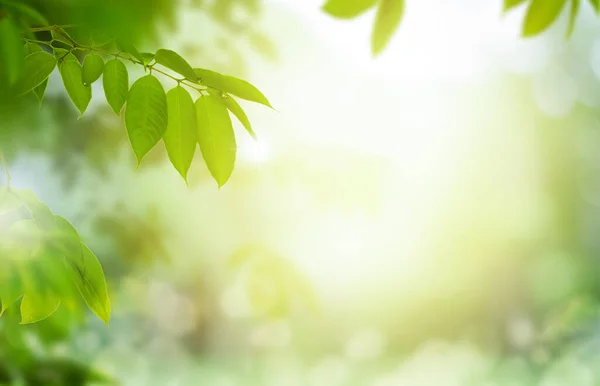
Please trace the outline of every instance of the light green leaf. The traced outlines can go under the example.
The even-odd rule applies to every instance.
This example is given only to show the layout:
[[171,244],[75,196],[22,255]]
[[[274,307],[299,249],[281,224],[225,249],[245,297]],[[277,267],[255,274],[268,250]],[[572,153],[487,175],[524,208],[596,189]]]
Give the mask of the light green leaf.
[[350,19],[360,15],[376,5],[377,0],[329,0],[323,5],[322,10],[332,16],[344,19]]
[[270,103],[260,90],[248,82],[238,78],[221,74],[207,69],[195,68],[194,70],[199,80],[199,82],[205,85],[222,91],[223,92],[234,95],[240,98],[262,104],[272,108]]
[[60,73],[66,90],[73,103],[80,112],[80,118],[85,111],[91,99],[92,95],[91,87],[83,84],[82,77],[82,69],[79,63],[71,60],[66,60],[60,64]]
[[182,75],[186,78],[192,81],[196,82],[198,78],[192,68],[186,60],[174,51],[165,49],[159,49],[156,53],[155,58],[156,62]]
[[125,121],[130,141],[138,161],[138,167],[147,152],[155,146],[162,137],[168,125],[168,117],[166,97],[164,90],[160,82],[153,75],[146,75],[135,82],[131,88],[127,101],[127,105],[125,113]]
[[55,68],[57,62],[54,56],[48,53],[42,51],[38,51],[27,56],[23,64],[23,73],[17,82],[15,88],[18,94],[21,95],[30,91],[39,86],[46,81]]
[[72,40],[68,34],[68,33],[62,30],[60,31],[56,30],[52,30],[51,33],[52,39],[56,41],[60,42],[70,47],[74,46],[73,45]]
[[21,34],[17,25],[10,17],[5,17],[0,20],[0,35],[2,42],[0,45],[0,67],[5,70],[9,84],[13,84],[18,80],[21,73],[23,59],[22,42],[23,42]]
[[44,97],[48,84],[48,79],[44,80],[39,86],[35,87],[33,91],[37,98],[40,104],[43,102]]
[[11,9],[20,16],[21,19],[25,19],[31,24],[39,26],[46,26],[49,24],[47,19],[35,9],[25,4],[17,2],[11,1],[1,1],[0,5],[5,6]]
[[28,42],[26,42],[24,48],[25,56],[26,56],[32,53],[37,52],[43,51],[39,45],[34,43]]
[[600,12],[600,0],[589,0],[594,9],[595,9],[596,13]]
[[510,10],[518,6],[527,1],[528,0],[504,0],[504,10],[505,12]]
[[405,4],[405,0],[380,0],[376,16],[375,23],[372,35],[371,46],[373,55],[375,56],[381,53],[386,48],[397,29],[403,17]]
[[225,95],[220,96],[221,99],[230,112],[239,120],[253,138],[256,139],[257,137],[245,112],[242,108],[234,98],[230,96],[225,94]]
[[567,32],[567,37],[569,37],[573,34],[575,27],[577,17],[579,12],[580,6],[580,0],[571,0],[571,6],[569,20],[569,24]]
[[182,86],[178,86],[167,92],[168,121],[168,125],[163,137],[163,140],[170,159],[173,165],[187,183],[187,174],[192,162],[197,143],[196,132],[197,128],[196,113],[193,100],[187,91]]
[[27,208],[40,229],[48,231],[54,229],[55,225],[54,220],[54,215],[50,209],[46,204],[39,200],[35,193],[31,190],[23,189],[16,193],[21,201]]
[[532,0],[529,6],[523,26],[522,33],[522,37],[531,37],[537,35],[547,29],[558,17],[564,7],[567,0]]
[[107,101],[116,115],[120,115],[121,110],[126,101],[129,88],[129,81],[127,68],[119,59],[112,59],[107,62],[104,68],[103,79],[103,87]]
[[218,183],[219,188],[223,186],[228,180],[234,168],[237,148],[231,120],[226,107],[218,97],[210,96],[201,96],[196,102],[196,110],[198,125],[197,137],[203,157],[211,174]]
[[39,322],[49,317],[57,310],[60,305],[60,299],[56,296],[50,293],[42,292],[38,293],[28,292],[23,297],[21,303],[21,324],[27,324]]
[[67,60],[75,62],[79,64],[80,63],[76,56],[70,51],[62,48],[54,48],[54,55],[59,62],[60,63]]
[[83,64],[82,74],[82,78],[84,85],[90,85],[100,78],[104,69],[104,62],[103,58],[99,55],[95,54],[90,54],[85,57]]
[[0,187],[0,216],[7,213],[12,211],[22,206],[23,204],[14,193],[15,192],[10,191],[5,187]]
[[111,309],[105,277],[100,263],[97,258],[93,253],[85,244],[81,243],[81,254],[77,256],[73,255],[65,257],[67,264],[70,269],[72,279],[89,308],[102,320],[107,324],[109,323]]
[[[0,262],[0,301],[1,305],[0,310],[0,316],[23,295],[23,291],[20,279],[18,273],[14,268],[12,262],[4,260]],[[1,256],[0,259],[4,259]]]

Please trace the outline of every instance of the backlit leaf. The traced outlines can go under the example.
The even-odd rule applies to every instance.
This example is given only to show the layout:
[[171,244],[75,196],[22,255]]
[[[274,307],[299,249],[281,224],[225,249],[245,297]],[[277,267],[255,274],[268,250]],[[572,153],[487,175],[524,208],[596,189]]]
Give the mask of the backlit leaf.
[[54,55],[55,57],[59,62],[60,63],[64,61],[69,60],[75,62],[79,64],[80,63],[76,56],[70,51],[62,48],[54,48]]
[[600,12],[600,0],[589,0],[594,9],[595,9],[596,13]]
[[[41,104],[43,100],[48,83],[48,79],[46,79],[38,86],[33,89],[33,91],[40,103]],[[26,56],[30,54],[35,52],[39,52],[43,51],[39,45],[29,42],[25,43],[25,54]]]
[[167,128],[168,120],[166,97],[164,90],[160,82],[153,75],[147,75],[137,80],[132,86],[127,101],[127,105],[125,113],[125,121],[127,128],[130,141],[138,161],[138,167],[147,152],[154,147],[162,137]]
[[332,16],[340,18],[347,19],[353,18],[365,12],[371,8],[374,7],[378,0],[328,0],[322,8],[322,10]]
[[24,48],[25,56],[26,56],[35,52],[38,52],[43,51],[39,45],[34,43],[28,42],[26,42]]
[[118,115],[120,115],[121,110],[126,101],[129,88],[129,81],[127,68],[119,59],[111,59],[105,65],[103,75],[103,86],[106,98],[113,111]]
[[14,84],[20,76],[23,59],[22,42],[23,42],[21,34],[17,25],[10,17],[5,17],[0,20],[0,37],[1,41],[0,48],[0,66],[6,73],[9,84]]
[[571,0],[571,6],[569,20],[569,24],[567,32],[567,37],[569,37],[573,34],[575,27],[577,17],[579,12],[580,4],[580,0]]
[[156,62],[180,74],[186,78],[196,82],[198,79],[193,69],[185,59],[175,52],[171,50],[161,49],[156,52],[155,58]]
[[532,37],[546,30],[558,17],[564,7],[567,0],[532,0],[529,6],[523,26],[522,35],[524,37]]
[[196,113],[193,100],[187,91],[182,86],[178,86],[167,92],[168,122],[167,129],[164,134],[163,139],[167,151],[172,164],[184,179],[187,181],[187,173],[191,165],[197,144],[196,132],[197,128]]
[[18,94],[22,95],[30,91],[39,86],[46,81],[55,68],[57,62],[54,56],[48,53],[42,51],[38,51],[31,54],[26,57],[23,64],[23,73],[17,82],[15,88]]
[[70,60],[66,60],[60,64],[60,73],[66,90],[75,107],[80,111],[80,117],[84,113],[88,106],[92,96],[92,91],[90,86],[84,85],[82,78],[82,68],[80,64]]
[[155,54],[151,53],[143,52],[145,53],[141,53],[143,60],[145,66],[149,65],[155,58]]
[[221,74],[207,69],[195,68],[194,70],[199,80],[199,82],[207,86],[215,88],[229,94],[231,94],[243,99],[263,104],[269,107],[272,107],[270,103],[260,90],[248,82],[238,78]]
[[73,46],[73,42],[72,41],[69,37],[68,33],[62,30],[60,31],[56,30],[52,30],[51,33],[52,39],[56,41],[60,42],[66,45],[67,46],[71,47]]
[[57,310],[60,305],[60,300],[57,296],[47,292],[28,292],[23,297],[21,303],[21,324],[27,324],[39,322],[49,317]]
[[373,55],[377,55],[385,49],[396,31],[403,17],[405,4],[405,0],[380,0],[377,11],[375,23],[372,35],[371,47]]
[[198,125],[197,137],[203,157],[211,174],[217,182],[219,187],[223,186],[228,180],[234,168],[236,156],[236,142],[230,117],[226,107],[218,97],[210,96],[201,96],[196,102],[196,109]]
[[508,11],[514,8],[527,1],[528,0],[504,0],[504,11]]
[[251,124],[246,114],[242,108],[234,98],[228,95],[222,95],[221,99],[230,112],[239,120],[246,129],[251,136],[255,139],[257,138],[255,133],[252,128]]
[[104,62],[103,58],[99,55],[95,54],[91,54],[86,56],[83,63],[82,76],[83,83],[86,85],[90,85],[100,78],[102,74],[104,67]]

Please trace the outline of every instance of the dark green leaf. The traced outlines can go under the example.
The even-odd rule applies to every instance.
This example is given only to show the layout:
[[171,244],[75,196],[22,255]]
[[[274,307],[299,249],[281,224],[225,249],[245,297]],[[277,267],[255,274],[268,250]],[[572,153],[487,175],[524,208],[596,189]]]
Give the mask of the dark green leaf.
[[25,4],[17,2],[11,1],[2,1],[0,5],[5,6],[11,9],[14,13],[18,14],[20,18],[27,21],[35,26],[46,26],[49,24],[46,18],[35,9]]
[[380,0],[376,16],[372,37],[371,46],[373,55],[378,55],[386,48],[397,29],[402,19],[404,12],[405,0]]
[[567,32],[567,37],[569,37],[573,34],[575,27],[577,17],[579,12],[580,4],[580,0],[571,0],[571,7],[569,20],[569,24]]
[[323,11],[327,13],[332,16],[344,19],[348,19],[356,17],[365,12],[371,8],[374,7],[378,0],[328,0],[324,6],[322,7]]
[[186,78],[196,82],[198,78],[192,68],[186,60],[174,51],[165,49],[161,49],[156,52],[155,58],[156,62],[182,75]]
[[104,67],[104,62],[103,58],[99,55],[95,54],[91,54],[86,56],[83,63],[82,78],[84,85],[92,85],[95,81],[99,79],[102,74]]
[[193,100],[187,91],[182,86],[178,86],[167,92],[168,122],[168,127],[164,134],[163,139],[167,151],[172,164],[187,183],[187,173],[191,165],[196,148],[197,143],[196,132],[197,128],[196,113]]
[[532,0],[529,6],[523,26],[522,35],[524,37],[532,37],[546,30],[558,17],[564,7],[567,0]]
[[66,60],[60,64],[60,73],[66,90],[73,103],[80,112],[80,117],[84,113],[91,99],[92,95],[91,87],[83,84],[82,77],[82,69],[80,64],[71,60]]
[[271,104],[261,91],[247,81],[231,76],[223,75],[207,69],[195,68],[194,70],[199,79],[200,83],[213,88],[220,90],[225,93],[232,94],[240,98],[262,104],[272,108]]
[[528,0],[504,0],[504,10],[505,12],[510,10],[513,8],[514,8],[527,1]]
[[161,139],[167,127],[168,121],[168,117],[166,97],[164,90],[160,82],[153,75],[147,75],[137,80],[133,85],[129,93],[125,115],[125,120],[131,144],[138,161],[138,167],[147,152],[155,146],[157,142]]
[[118,115],[120,115],[121,110],[126,101],[129,88],[128,72],[126,67],[119,59],[112,59],[107,62],[104,68],[103,79],[103,86],[106,98],[113,111]]
[[23,42],[21,34],[17,25],[10,17],[5,17],[0,20],[0,36],[2,40],[0,47],[0,68],[3,68],[6,72],[6,74],[9,84],[14,84],[19,78],[21,72],[23,59],[23,53],[22,46]]
[[52,39],[59,42],[64,44],[67,46],[72,47],[73,45],[72,38],[70,38],[69,34],[63,30],[52,30],[51,33]]
[[55,57],[48,53],[42,51],[38,51],[27,56],[23,64],[23,73],[17,82],[15,88],[18,94],[22,95],[30,91],[39,86],[46,81],[56,66],[56,61]]
[[218,183],[219,188],[227,182],[234,168],[236,156],[236,143],[231,120],[226,107],[220,99],[214,96],[201,96],[196,102],[196,110],[198,125],[197,137],[203,157],[211,174]]

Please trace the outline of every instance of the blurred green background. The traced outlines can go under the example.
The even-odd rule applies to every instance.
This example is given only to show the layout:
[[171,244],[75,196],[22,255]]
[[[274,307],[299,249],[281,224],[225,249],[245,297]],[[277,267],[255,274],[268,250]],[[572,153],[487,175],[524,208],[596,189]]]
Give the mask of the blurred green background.
[[33,99],[3,102],[0,111],[0,145],[9,162],[14,186],[32,189],[57,213],[71,220],[105,267],[113,311],[109,329],[87,311],[75,316],[60,311],[38,325],[18,326],[18,315],[9,313],[0,319],[0,384],[59,386],[111,382],[123,385],[296,386],[489,385],[600,385],[600,128],[600,24],[590,4],[583,2],[573,37],[564,39],[569,17],[566,13],[544,34],[530,40],[518,37],[525,8],[502,15],[501,0],[409,0],[401,28],[384,54],[373,60],[368,49],[373,12],[347,23],[322,13],[320,0],[61,1],[28,1],[46,10],[55,23],[78,21],[134,38],[144,52],[166,47],[183,52],[192,64],[247,78],[264,91],[278,111],[245,105],[259,140],[240,135],[237,167],[229,183],[219,191],[199,156],[191,167],[189,188],[170,166],[163,146],[156,146],[138,170],[121,119],[113,115],[96,88],[89,112],[80,120],[54,72],[42,107]]

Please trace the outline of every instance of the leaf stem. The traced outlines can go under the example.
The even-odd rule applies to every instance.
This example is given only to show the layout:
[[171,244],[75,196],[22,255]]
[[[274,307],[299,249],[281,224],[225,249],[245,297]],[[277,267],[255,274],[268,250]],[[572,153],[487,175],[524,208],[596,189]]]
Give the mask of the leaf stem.
[[7,181],[7,187],[10,191],[10,187],[12,179],[10,172],[8,168],[8,165],[6,161],[2,152],[0,152],[0,162],[3,166],[6,175]]
[[32,32],[40,32],[56,30],[68,28],[73,28],[78,26],[73,24],[69,24],[67,25],[56,25],[44,27],[30,28],[29,31]]

